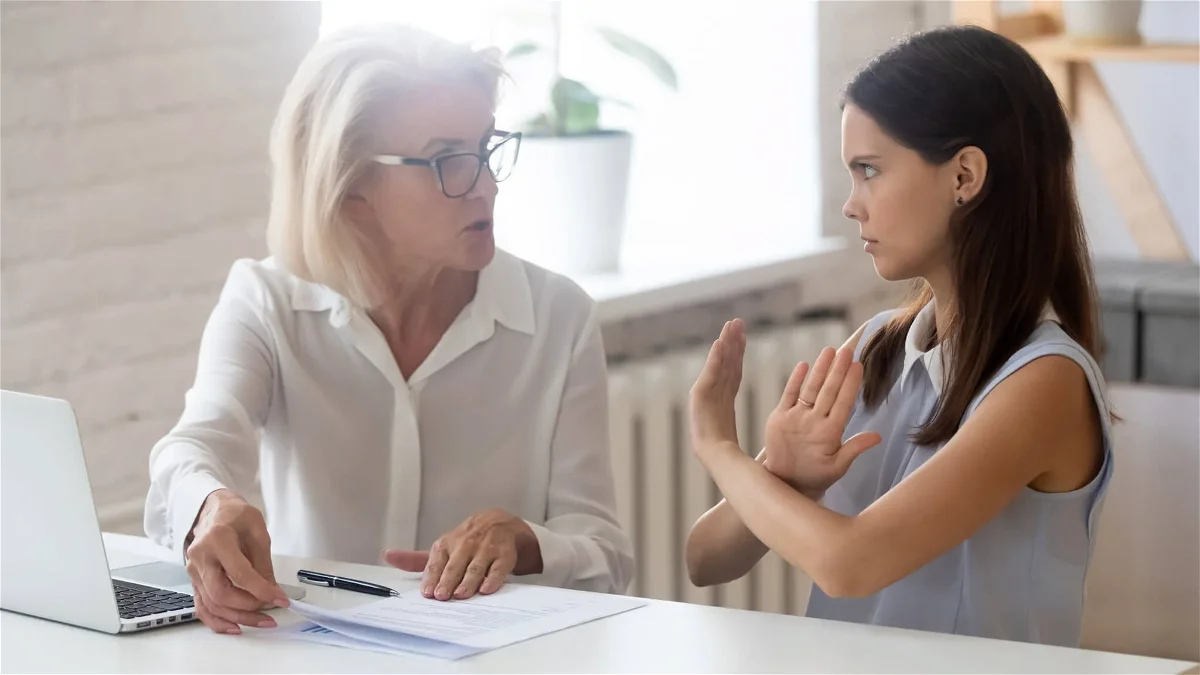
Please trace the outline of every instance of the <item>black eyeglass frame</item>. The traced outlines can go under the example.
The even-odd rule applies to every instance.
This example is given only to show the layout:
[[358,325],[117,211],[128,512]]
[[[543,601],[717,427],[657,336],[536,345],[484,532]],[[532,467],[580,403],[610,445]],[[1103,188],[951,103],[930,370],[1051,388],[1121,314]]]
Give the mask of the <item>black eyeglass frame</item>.
[[[458,152],[441,155],[431,158],[416,158],[385,154],[374,155],[369,158],[376,163],[391,166],[422,166],[434,169],[440,189],[447,198],[461,198],[473,190],[485,166],[498,184],[509,176],[499,177],[492,171],[490,163],[491,156],[505,144],[514,140],[516,144],[512,161],[514,168],[519,156],[522,132],[511,132],[495,130],[488,137],[486,142],[498,138],[486,152]],[[478,161],[476,173],[467,189],[457,194],[451,194],[447,191],[442,171],[443,162],[460,157],[475,157]]]

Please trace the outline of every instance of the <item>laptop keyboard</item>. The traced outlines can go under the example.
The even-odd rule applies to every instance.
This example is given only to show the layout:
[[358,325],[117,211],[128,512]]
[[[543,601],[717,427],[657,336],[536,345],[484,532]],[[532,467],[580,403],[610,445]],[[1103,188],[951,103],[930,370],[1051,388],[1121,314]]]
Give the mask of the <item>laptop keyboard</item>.
[[124,581],[113,579],[112,581],[121,618],[129,619],[167,612],[192,608],[194,603],[191,595],[144,586]]

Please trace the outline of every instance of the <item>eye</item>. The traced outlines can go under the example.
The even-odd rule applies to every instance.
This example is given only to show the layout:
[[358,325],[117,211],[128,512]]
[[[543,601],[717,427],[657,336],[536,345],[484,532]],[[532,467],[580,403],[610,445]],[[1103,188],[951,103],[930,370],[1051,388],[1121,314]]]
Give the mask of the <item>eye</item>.
[[865,179],[871,179],[875,177],[879,174],[879,170],[872,165],[866,164],[862,164],[861,166],[863,173]]

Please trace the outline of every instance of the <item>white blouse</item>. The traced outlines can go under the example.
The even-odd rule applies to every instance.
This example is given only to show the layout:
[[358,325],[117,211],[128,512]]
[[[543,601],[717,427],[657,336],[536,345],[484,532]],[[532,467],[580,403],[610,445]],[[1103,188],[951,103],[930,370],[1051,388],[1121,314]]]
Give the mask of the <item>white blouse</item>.
[[363,310],[325,286],[301,280],[267,261],[236,261],[202,336],[196,379],[179,422],[151,451],[145,530],[151,538],[182,555],[182,545],[206,496],[220,487],[243,493],[259,478],[274,553],[377,564],[385,548],[424,550],[470,515],[489,508],[501,508],[529,522],[540,544],[544,572],[519,581],[606,592],[624,592],[633,572],[632,544],[617,522],[608,440],[606,364],[594,302],[573,282],[498,250],[492,263],[480,273],[476,295],[408,381],[403,378],[383,335]]

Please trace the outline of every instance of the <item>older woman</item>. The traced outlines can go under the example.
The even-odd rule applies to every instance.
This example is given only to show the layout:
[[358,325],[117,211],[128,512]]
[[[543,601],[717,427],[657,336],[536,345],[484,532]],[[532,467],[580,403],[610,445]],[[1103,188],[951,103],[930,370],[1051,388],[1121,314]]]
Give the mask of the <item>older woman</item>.
[[[288,604],[273,575],[270,552],[369,563],[382,559],[402,569],[423,572],[422,592],[442,600],[496,591],[511,573],[526,581],[606,592],[623,592],[632,573],[631,543],[616,522],[607,438],[605,362],[594,302],[573,283],[494,248],[492,215],[497,185],[514,166],[521,137],[495,128],[494,107],[501,69],[494,52],[471,50],[412,29],[384,25],[347,31],[322,40],[308,54],[287,90],[270,138],[274,175],[268,238],[272,258],[235,263],[202,337],[197,372],[180,422],[151,451],[145,527],[150,537],[187,557],[200,618],[216,632],[239,633],[239,625],[274,626],[262,607]],[[266,517],[240,496],[260,479]]]

